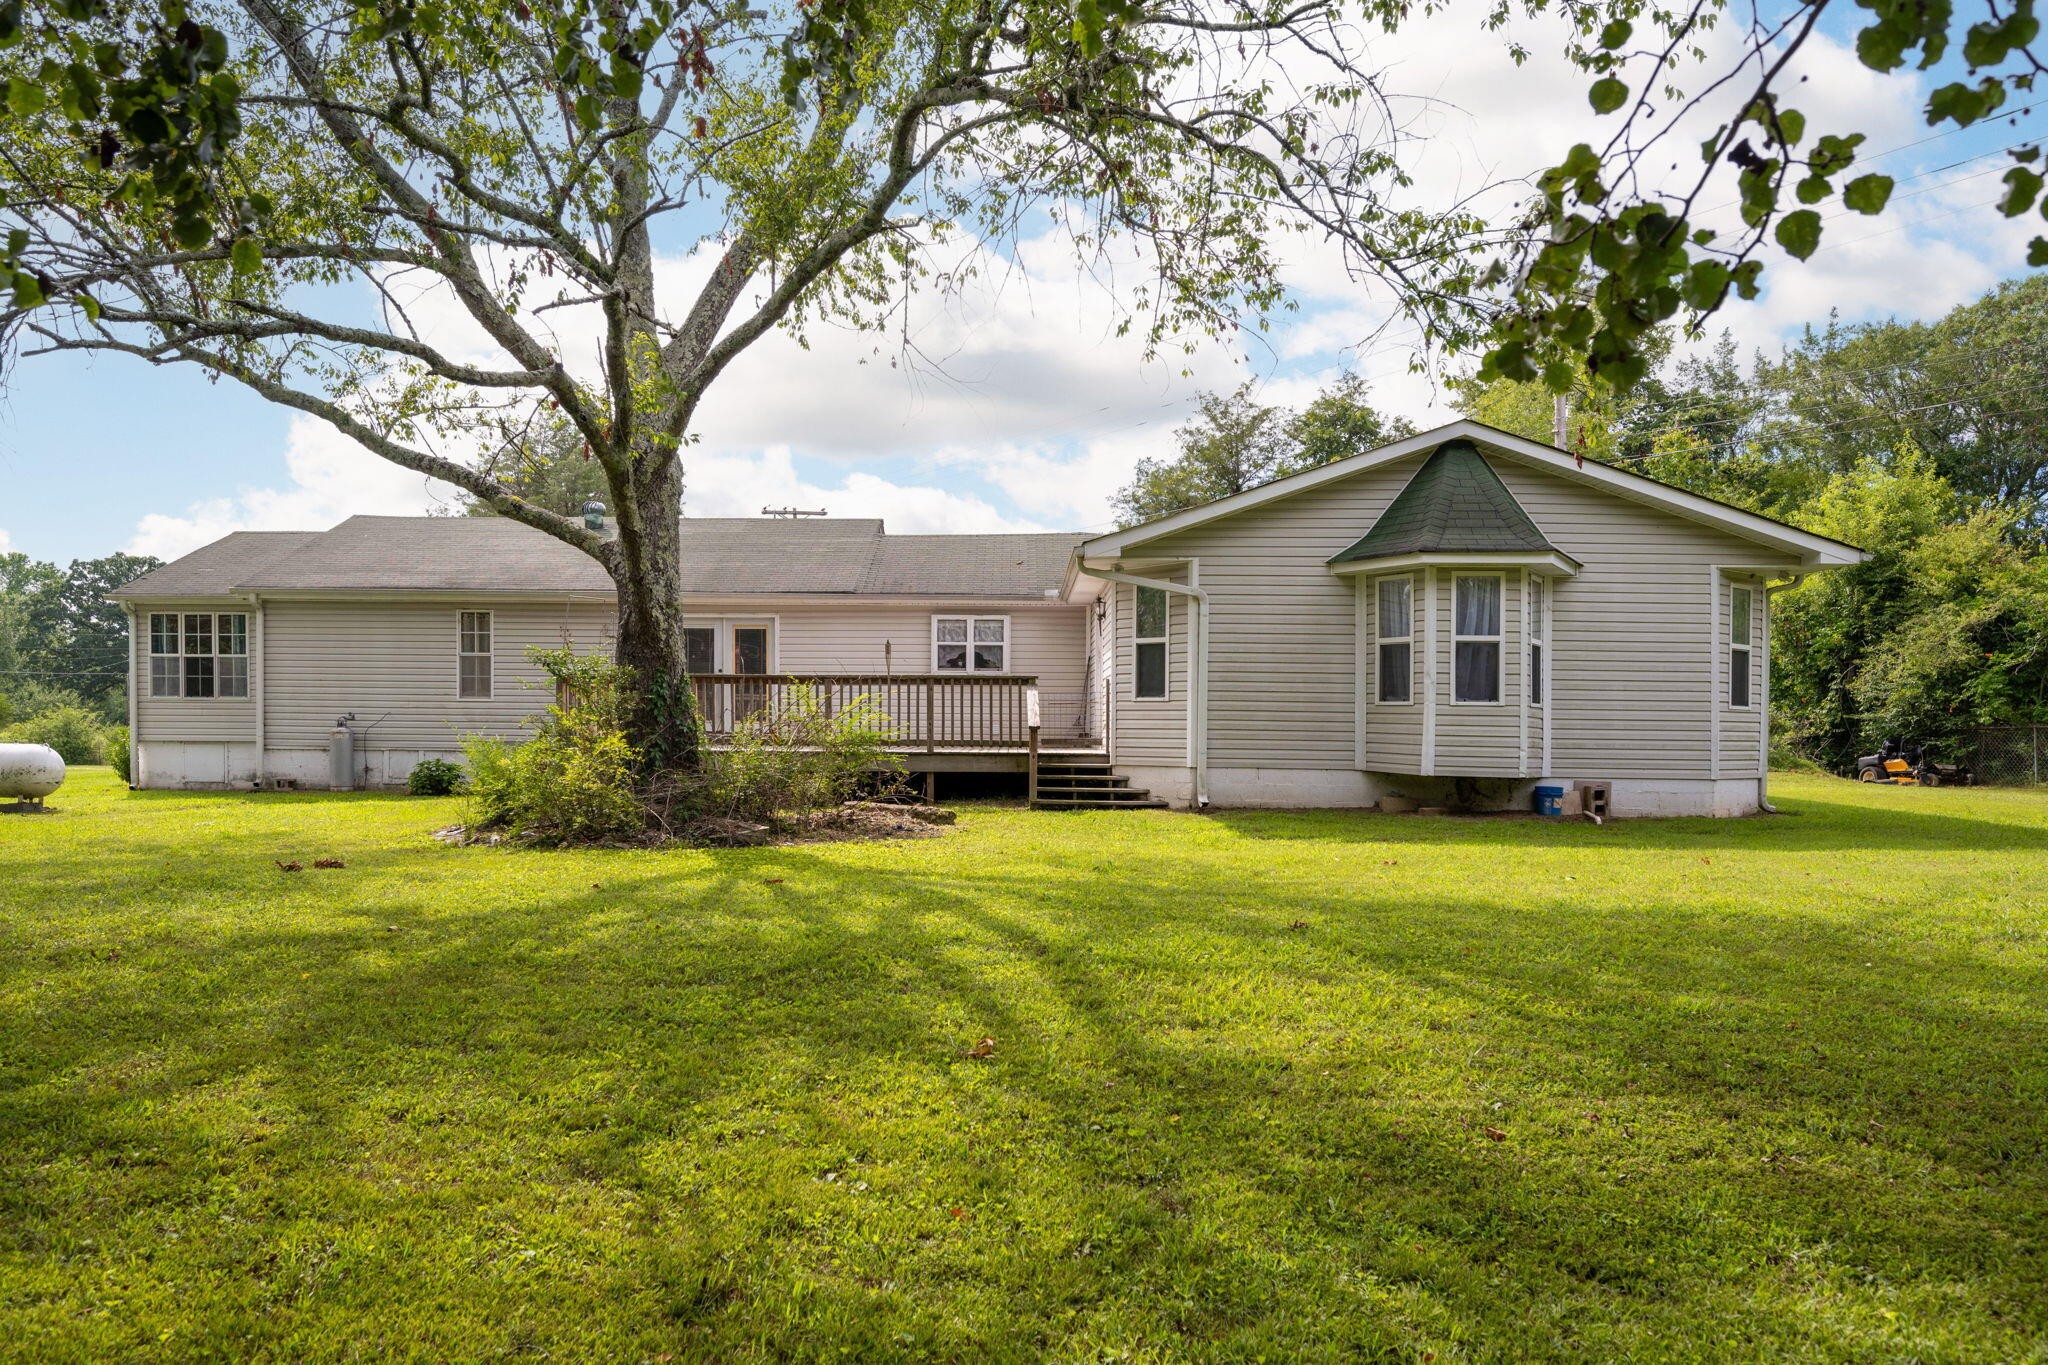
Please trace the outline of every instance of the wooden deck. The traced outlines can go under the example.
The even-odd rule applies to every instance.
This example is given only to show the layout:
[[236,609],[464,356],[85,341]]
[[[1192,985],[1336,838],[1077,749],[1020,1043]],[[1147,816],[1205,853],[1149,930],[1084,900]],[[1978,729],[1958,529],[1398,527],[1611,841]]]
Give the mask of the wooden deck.
[[793,743],[801,743],[801,718],[814,708],[829,717],[864,703],[877,711],[888,733],[887,747],[900,754],[1025,755],[1035,738],[1044,748],[1100,753],[1087,696],[1041,692],[1033,675],[963,674],[867,675],[861,674],[694,675],[692,682],[710,746],[727,746],[741,726],[773,743],[781,732]]

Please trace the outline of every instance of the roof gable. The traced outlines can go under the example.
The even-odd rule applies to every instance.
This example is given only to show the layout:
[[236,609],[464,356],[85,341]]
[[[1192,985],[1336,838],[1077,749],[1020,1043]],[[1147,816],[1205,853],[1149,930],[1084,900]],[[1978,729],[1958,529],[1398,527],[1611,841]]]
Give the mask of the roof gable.
[[1362,538],[1328,562],[1338,564],[1416,554],[1463,553],[1501,554],[1540,553],[1555,550],[1470,440],[1455,439],[1438,446]]
[[1143,547],[1166,537],[1430,451],[1448,441],[1463,438],[1475,443],[1491,458],[1508,458],[1598,489],[1614,497],[1671,513],[1727,532],[1773,551],[1767,561],[1804,571],[1859,563],[1868,556],[1857,547],[1668,484],[1633,471],[1577,458],[1571,453],[1469,420],[1462,420],[1144,524],[1094,536],[1079,547],[1085,561],[1145,556]]

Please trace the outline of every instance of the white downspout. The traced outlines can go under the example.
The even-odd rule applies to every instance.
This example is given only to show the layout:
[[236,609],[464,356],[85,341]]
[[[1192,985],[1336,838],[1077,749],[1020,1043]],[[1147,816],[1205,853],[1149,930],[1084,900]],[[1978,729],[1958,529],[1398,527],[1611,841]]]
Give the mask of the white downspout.
[[1780,813],[1769,803],[1768,792],[1772,684],[1771,665],[1771,647],[1775,629],[1775,607],[1772,601],[1776,594],[1799,586],[1806,575],[1796,573],[1789,581],[1776,584],[1767,583],[1763,586],[1764,614],[1761,646],[1763,683],[1760,713],[1758,796],[1759,810],[1774,815]]
[[1189,765],[1193,774],[1195,808],[1202,809],[1208,807],[1207,782],[1207,732],[1206,699],[1208,680],[1209,595],[1198,587],[1142,577],[1115,570],[1093,567],[1082,561],[1082,572],[1096,578],[1137,587],[1156,589],[1189,598],[1193,603],[1189,669],[1188,727]]

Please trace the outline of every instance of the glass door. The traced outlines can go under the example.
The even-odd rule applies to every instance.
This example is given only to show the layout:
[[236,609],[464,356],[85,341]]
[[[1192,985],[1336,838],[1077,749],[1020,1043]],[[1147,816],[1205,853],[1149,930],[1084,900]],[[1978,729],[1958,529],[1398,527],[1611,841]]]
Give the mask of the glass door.
[[[735,624],[730,627],[730,641],[731,673],[745,677],[766,675],[769,671],[769,627],[765,625],[749,625]],[[735,721],[745,720],[759,713],[766,705],[770,686],[765,680],[758,682],[737,681],[734,685]]]

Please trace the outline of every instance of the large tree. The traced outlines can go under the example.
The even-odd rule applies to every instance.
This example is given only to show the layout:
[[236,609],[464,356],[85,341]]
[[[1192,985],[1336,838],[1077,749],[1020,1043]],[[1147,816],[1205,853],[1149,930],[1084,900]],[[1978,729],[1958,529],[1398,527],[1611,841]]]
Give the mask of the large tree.
[[1130,482],[1112,499],[1122,525],[1135,525],[1368,450],[1414,432],[1407,419],[1383,414],[1371,403],[1365,380],[1347,372],[1298,411],[1257,402],[1250,381],[1228,394],[1211,392],[1198,395],[1196,415],[1175,431],[1176,452],[1172,457],[1140,459]]
[[[876,326],[933,274],[934,253],[1063,224],[1084,264],[1131,270],[1118,300],[1155,341],[1224,333],[1282,299],[1276,243],[1286,227],[1317,234],[1446,334],[1469,335],[1470,219],[1397,210],[1399,129],[1333,0],[1243,8],[1200,0],[1072,5],[1037,0],[794,0],[764,8],[664,0],[466,0],[362,6],[341,0],[148,0],[154,27],[109,0],[62,0],[10,14],[3,71],[16,114],[0,137],[0,171],[17,304],[0,322],[24,353],[92,349],[196,368],[326,422],[390,461],[435,477],[598,558],[618,585],[618,656],[641,681],[633,731],[652,764],[690,763],[698,747],[679,629],[679,513],[686,445],[722,374],[769,331],[825,319]],[[548,421],[567,422],[604,472],[618,531],[605,538],[491,475],[489,455]],[[656,247],[710,258],[703,282],[679,310],[657,297]],[[417,317],[422,299],[457,309],[473,341]],[[571,352],[547,324],[581,314],[591,338]],[[109,82],[103,111],[81,72]],[[117,80],[146,67],[141,94]]]

